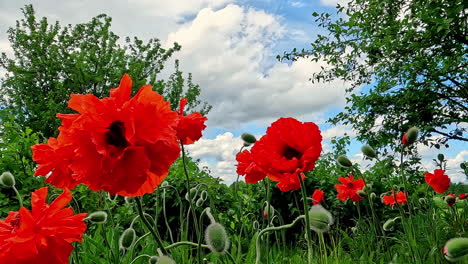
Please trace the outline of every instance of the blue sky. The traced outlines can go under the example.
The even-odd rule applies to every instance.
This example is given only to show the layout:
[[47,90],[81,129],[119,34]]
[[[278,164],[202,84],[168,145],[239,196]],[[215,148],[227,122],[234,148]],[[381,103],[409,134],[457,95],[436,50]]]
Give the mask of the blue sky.
[[[136,0],[131,2],[123,0],[108,1],[78,0],[63,1],[47,0],[23,1],[0,1],[0,50],[11,56],[6,30],[22,17],[20,10],[25,4],[32,3],[39,18],[45,16],[51,21],[59,20],[62,24],[86,22],[100,13],[105,13],[113,18],[112,30],[120,36],[137,36],[143,39],[158,37],[164,45],[169,46],[175,41],[182,45],[182,50],[174,55],[173,59],[180,59],[180,66],[183,71],[193,73],[193,79],[202,89],[201,97],[213,106],[203,139],[188,148],[192,156],[201,160],[201,165],[209,167],[213,175],[220,177],[229,183],[235,178],[235,155],[242,143],[238,136],[245,131],[261,136],[269,124],[280,117],[294,117],[302,121],[316,122],[323,132],[325,148],[329,147],[329,139],[334,136],[355,135],[354,131],[345,126],[332,127],[324,121],[345,107],[345,88],[350,85],[337,80],[331,83],[312,83],[308,81],[313,72],[326,65],[322,62],[314,63],[305,59],[294,62],[278,62],[275,57],[295,48],[307,48],[318,33],[325,33],[315,24],[312,12],[328,12],[336,14],[335,7],[340,0],[258,0],[254,1],[240,0],[200,0],[166,1]],[[468,144],[453,144],[449,150],[435,150],[420,146],[420,152],[424,159],[424,165],[429,171],[434,168],[429,161],[442,151],[449,160],[450,174],[462,181],[464,179],[457,168],[459,163],[468,157]],[[360,143],[353,141],[348,155],[353,161],[363,163],[360,154]],[[163,79],[173,68],[168,64],[169,71],[162,74]]]

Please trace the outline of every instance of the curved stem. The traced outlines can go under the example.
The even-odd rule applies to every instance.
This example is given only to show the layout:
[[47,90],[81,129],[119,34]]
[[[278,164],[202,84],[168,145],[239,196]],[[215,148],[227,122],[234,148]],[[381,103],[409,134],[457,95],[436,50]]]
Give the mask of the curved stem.
[[12,186],[12,188],[17,196],[18,197],[19,205],[20,203],[20,208],[23,207],[23,201],[21,196],[15,186]]
[[145,257],[150,258],[152,257],[146,254],[145,254],[138,256],[129,263],[131,264],[136,263],[134,262],[140,258]]
[[[169,249],[184,245],[191,246],[198,246],[198,244],[193,242],[187,241],[181,241],[174,243],[164,248],[167,250],[169,250]],[[201,247],[204,248],[209,248],[208,245],[202,244],[201,243]]]
[[303,180],[300,173],[299,175],[298,173],[298,177],[301,184],[301,192],[303,201],[304,211],[306,224],[307,246],[308,244],[308,264],[312,264],[312,238],[310,226],[310,222],[309,218],[307,201],[306,192],[306,187]]
[[305,218],[305,216],[303,215],[301,215],[299,216],[289,224],[280,226],[274,226],[266,228],[260,231],[256,238],[256,264],[259,264],[261,260],[260,240],[261,236],[266,233],[268,232],[280,230],[289,228],[293,226],[300,220]]
[[137,210],[143,223],[149,230],[155,240],[158,245],[158,247],[162,250],[165,255],[168,255],[168,253],[166,249],[164,247],[161,240],[151,225],[148,221],[144,213],[142,208],[142,204],[140,198],[136,198],[135,201],[136,199]]

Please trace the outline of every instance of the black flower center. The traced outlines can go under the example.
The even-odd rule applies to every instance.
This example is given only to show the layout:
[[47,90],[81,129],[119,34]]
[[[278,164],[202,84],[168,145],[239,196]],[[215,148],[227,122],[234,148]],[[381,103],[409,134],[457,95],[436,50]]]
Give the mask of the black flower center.
[[286,159],[291,160],[294,158],[295,158],[299,160],[301,158],[302,154],[301,152],[287,145],[283,152],[283,155]]
[[106,133],[107,144],[110,145],[114,145],[112,146],[119,147],[123,148],[127,146],[128,146],[128,142],[126,140],[124,135],[125,133],[125,127],[123,122],[119,121],[113,121],[108,128],[108,130]]

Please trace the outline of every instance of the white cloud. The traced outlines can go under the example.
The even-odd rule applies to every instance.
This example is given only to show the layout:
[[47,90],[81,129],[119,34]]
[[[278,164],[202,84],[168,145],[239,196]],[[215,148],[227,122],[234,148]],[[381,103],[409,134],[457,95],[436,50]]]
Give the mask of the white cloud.
[[[203,98],[214,106],[209,116],[209,124],[226,128],[238,127],[240,123],[273,119],[283,116],[297,116],[320,112],[329,107],[344,104],[344,92],[345,84],[340,81],[324,84],[312,84],[309,79],[313,72],[319,70],[324,63],[316,63],[301,59],[291,64],[283,63],[274,61],[276,54],[273,50],[275,43],[287,36],[286,29],[281,23],[280,18],[260,10],[248,9],[235,5],[230,5],[216,11],[208,8],[201,10],[193,21],[185,24],[177,31],[169,35],[166,43],[178,42],[183,48],[176,56],[181,59],[181,67],[184,71],[193,72],[195,81],[201,85]],[[273,65],[267,69],[264,65]],[[269,64],[265,62],[274,60]]]
[[305,6],[305,3],[300,1],[290,1],[289,4],[293,7],[300,8]]
[[[202,160],[199,167],[207,167],[211,170],[211,175],[215,177],[219,177],[224,180],[227,185],[235,181],[237,176],[236,171],[236,162],[235,157],[243,143],[240,137],[234,137],[232,133],[228,132],[219,135],[214,139],[201,139],[195,143],[186,147],[191,157]],[[243,180],[243,177],[239,178]]]
[[357,131],[354,130],[349,127],[341,125],[337,125],[339,126],[335,126],[326,130],[321,132],[323,139],[331,139],[334,137],[342,137],[346,135],[352,137],[358,136],[357,135]]
[[322,5],[336,7],[338,3],[339,4],[342,6],[347,5],[347,2],[348,4],[349,0],[320,0],[320,1]]

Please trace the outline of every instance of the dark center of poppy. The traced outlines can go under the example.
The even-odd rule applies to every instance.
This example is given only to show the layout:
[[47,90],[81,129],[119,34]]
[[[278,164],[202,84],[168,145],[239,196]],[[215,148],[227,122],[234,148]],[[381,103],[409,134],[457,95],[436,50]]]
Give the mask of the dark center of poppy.
[[10,222],[10,225],[13,227],[19,226],[20,222],[20,215],[18,214],[16,215],[14,220]]
[[119,121],[113,121],[108,128],[108,130],[106,133],[107,144],[110,145],[114,145],[112,146],[119,147],[123,148],[127,146],[128,146],[128,142],[126,140],[124,135],[125,133],[125,127],[123,122]]
[[301,152],[287,145],[283,152],[283,155],[286,159],[291,160],[294,158],[295,158],[299,160],[301,158],[302,154]]
[[354,186],[352,182],[349,182],[346,184],[348,188],[354,188]]

